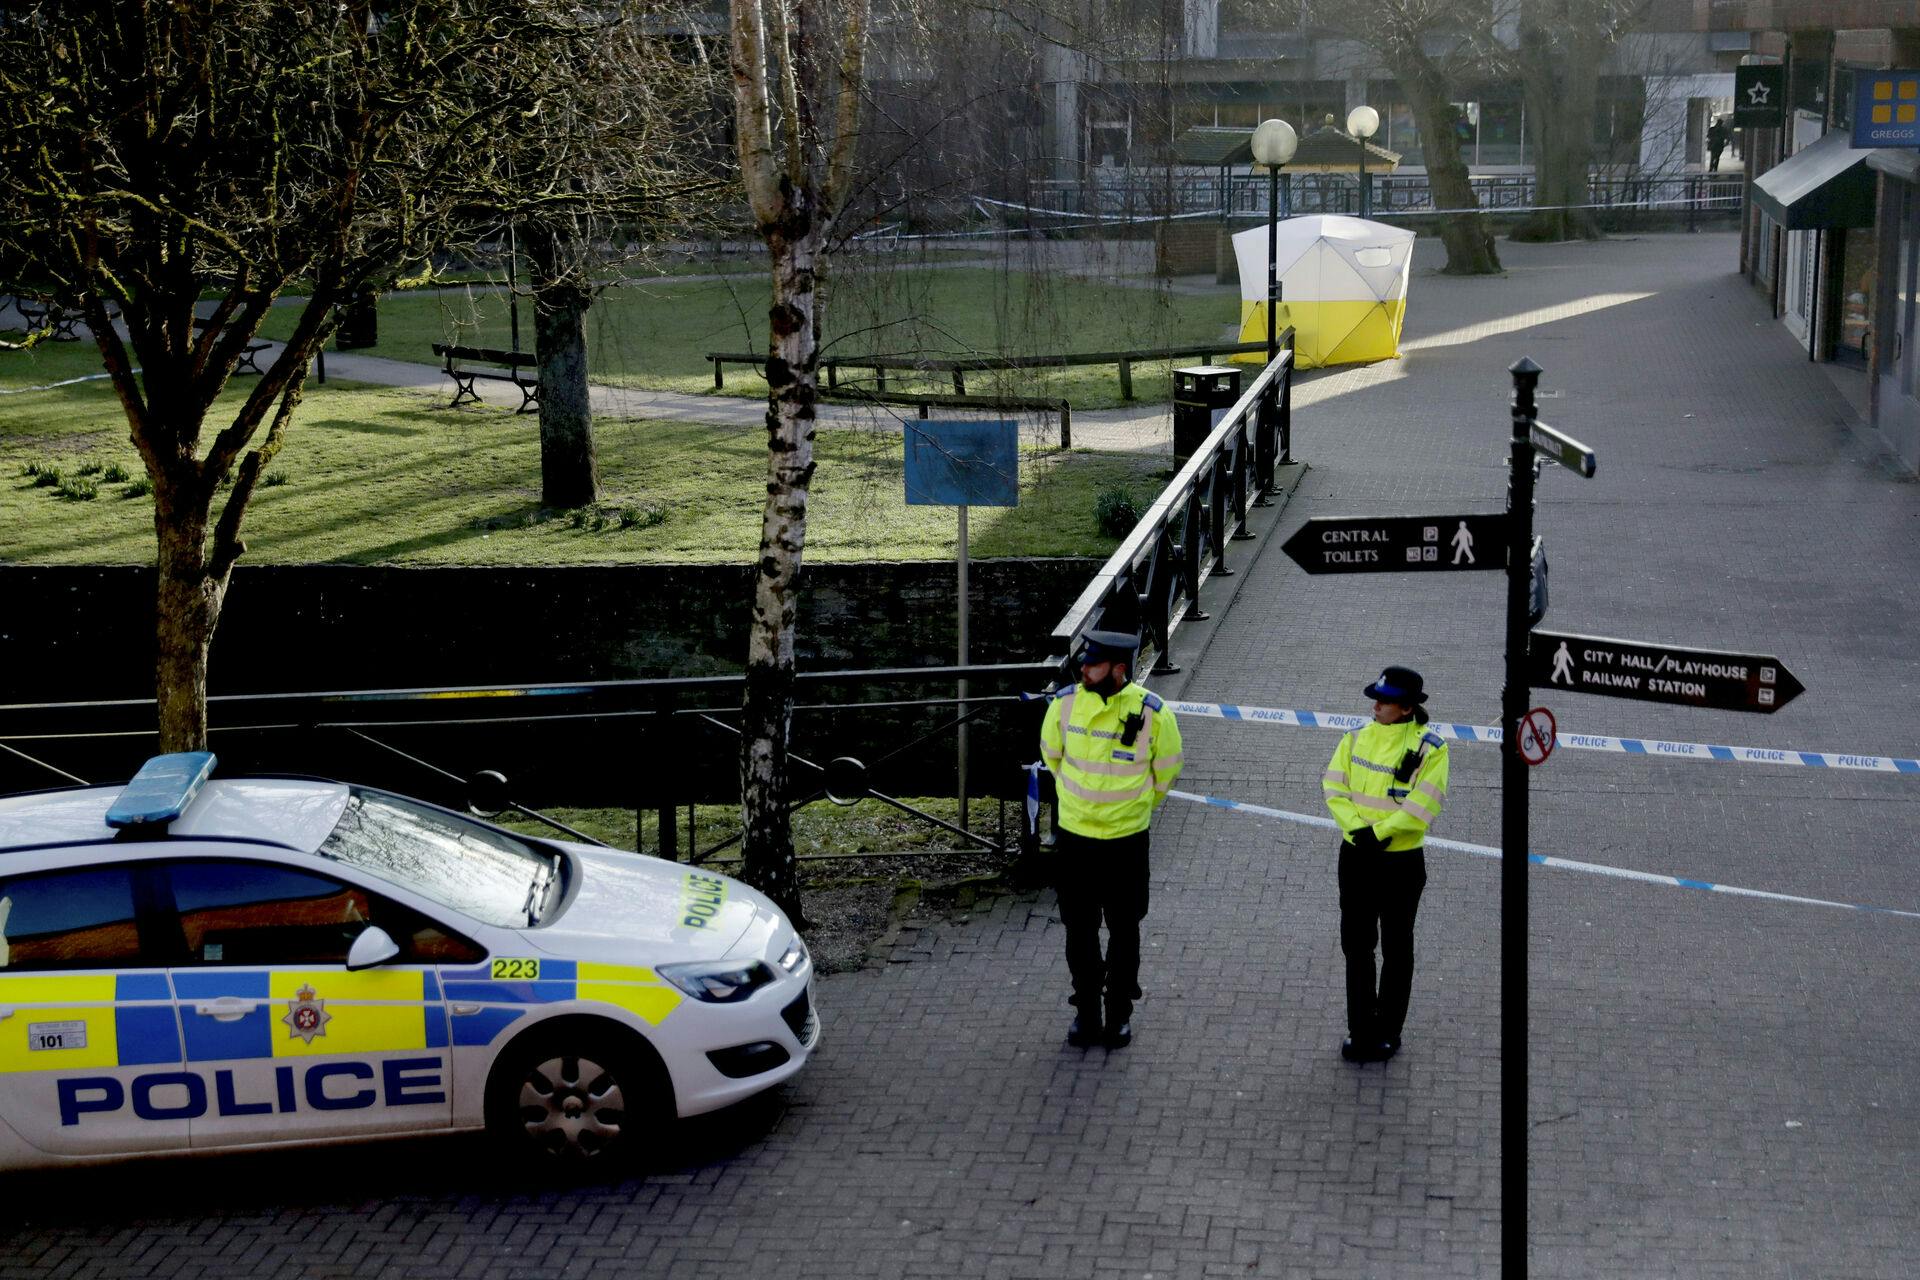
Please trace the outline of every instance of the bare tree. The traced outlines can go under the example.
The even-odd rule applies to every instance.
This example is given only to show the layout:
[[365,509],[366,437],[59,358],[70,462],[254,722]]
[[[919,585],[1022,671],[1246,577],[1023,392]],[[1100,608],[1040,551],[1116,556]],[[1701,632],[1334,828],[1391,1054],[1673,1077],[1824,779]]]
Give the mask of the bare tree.
[[1312,0],[1309,17],[1316,26],[1354,41],[1370,51],[1393,74],[1415,117],[1435,209],[1444,211],[1435,219],[1448,256],[1444,272],[1461,275],[1498,273],[1501,268],[1486,217],[1481,213],[1455,129],[1457,85],[1485,75],[1492,38],[1487,7],[1468,0],[1376,0],[1364,8],[1334,0]]
[[1600,233],[1592,213],[1589,178],[1594,154],[1594,121],[1601,70],[1622,36],[1642,15],[1647,0],[1518,0],[1518,40],[1511,57],[1523,83],[1529,132],[1534,143],[1536,212],[1511,235],[1518,240],[1550,241],[1598,237]]
[[745,676],[741,759],[744,877],[799,919],[799,886],[786,803],[793,694],[796,582],[805,546],[809,486],[813,478],[818,366],[823,320],[820,292],[837,215],[848,193],[857,139],[869,21],[869,0],[730,0],[731,57],[740,170],[756,227],[769,252],[772,278],[768,365],[768,471]]
[[[207,745],[207,651],[244,543],[243,520],[264,468],[284,444],[312,358],[344,303],[422,266],[431,250],[464,236],[486,212],[527,203],[493,162],[533,105],[574,92],[565,71],[594,24],[559,0],[46,0],[8,9],[0,42],[0,259],[6,275],[40,282],[85,314],[153,485],[158,578],[156,690],[161,748],[174,751]],[[305,292],[285,347],[245,395],[224,396],[235,366],[276,300],[292,286]]]

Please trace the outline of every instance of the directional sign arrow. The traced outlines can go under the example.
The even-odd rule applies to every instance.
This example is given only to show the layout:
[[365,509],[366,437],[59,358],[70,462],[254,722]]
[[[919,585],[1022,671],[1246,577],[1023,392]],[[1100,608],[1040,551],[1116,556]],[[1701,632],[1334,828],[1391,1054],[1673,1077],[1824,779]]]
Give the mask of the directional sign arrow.
[[1283,544],[1283,550],[1309,574],[1444,570],[1504,570],[1505,513],[1427,516],[1327,517],[1310,519]]
[[1529,683],[1534,688],[1559,689],[1633,699],[1759,713],[1773,713],[1804,691],[1804,686],[1775,657],[1535,630],[1529,645]]

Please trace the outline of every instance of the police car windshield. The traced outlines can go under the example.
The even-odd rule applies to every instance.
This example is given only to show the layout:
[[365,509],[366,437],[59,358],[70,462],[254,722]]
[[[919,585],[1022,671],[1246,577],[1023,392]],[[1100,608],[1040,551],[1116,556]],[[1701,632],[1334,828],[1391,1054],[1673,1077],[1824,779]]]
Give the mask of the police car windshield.
[[507,834],[386,792],[354,787],[338,822],[317,853],[413,890],[435,902],[491,925],[522,928],[538,921],[551,882],[557,879],[556,859]]

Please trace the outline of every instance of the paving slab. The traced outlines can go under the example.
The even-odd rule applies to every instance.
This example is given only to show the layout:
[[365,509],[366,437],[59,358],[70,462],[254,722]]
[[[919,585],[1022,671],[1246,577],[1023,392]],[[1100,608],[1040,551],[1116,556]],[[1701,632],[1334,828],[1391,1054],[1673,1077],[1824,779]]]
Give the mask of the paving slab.
[[[812,1069],[758,1104],[678,1129],[664,1167],[642,1178],[540,1183],[485,1169],[461,1143],[282,1154],[40,1177],[9,1185],[0,1276],[723,1277],[1482,1277],[1500,1274],[1498,866],[1434,851],[1405,1051],[1389,1065],[1354,1068],[1336,1056],[1343,1024],[1332,843],[1322,831],[1174,802],[1159,817],[1136,1044],[1121,1053],[1067,1049],[1063,936],[1049,894],[1014,895],[909,922],[881,965],[821,982],[825,1038]],[[1306,375],[1296,395],[1296,455],[1310,465],[1185,676],[1185,698],[1317,710],[1364,711],[1359,687],[1389,661],[1423,669],[1441,719],[1488,724],[1498,715],[1502,596],[1498,574],[1307,577],[1277,542],[1313,515],[1498,509],[1503,500],[1509,362],[1525,353],[1544,365],[1545,417],[1599,450],[1595,480],[1547,471],[1537,517],[1553,561],[1552,628],[1778,653],[1809,691],[1769,718],[1543,693],[1566,731],[1912,756],[1920,753],[1914,554],[1920,547],[1920,489],[1862,434],[1847,401],[1734,273],[1734,238],[1708,233],[1502,249],[1507,275],[1470,281],[1416,273],[1404,360]],[[1538,869],[1531,872],[1531,1274],[1555,1277],[1906,1277],[1920,1249],[1914,1170],[1920,1167],[1920,921],[1743,899]],[[1534,849],[1570,858],[1853,902],[1920,909],[1920,778],[1562,751],[1534,773]],[[1330,733],[1189,719],[1186,789],[1315,813]],[[1490,748],[1459,745],[1441,836],[1499,842],[1498,761]]]

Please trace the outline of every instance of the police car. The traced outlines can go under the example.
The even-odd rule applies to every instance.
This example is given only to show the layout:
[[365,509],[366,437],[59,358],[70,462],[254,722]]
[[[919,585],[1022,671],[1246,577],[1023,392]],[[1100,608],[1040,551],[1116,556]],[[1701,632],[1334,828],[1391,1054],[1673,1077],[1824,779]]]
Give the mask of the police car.
[[809,953],[782,912],[746,885],[706,870],[578,844],[532,840],[413,799],[367,787],[285,776],[213,779],[210,753],[157,756],[124,788],[80,788],[0,797],[0,1168],[484,1128],[527,1155],[607,1159],[639,1148],[668,1121],[733,1104],[798,1072],[817,1041]]

